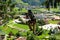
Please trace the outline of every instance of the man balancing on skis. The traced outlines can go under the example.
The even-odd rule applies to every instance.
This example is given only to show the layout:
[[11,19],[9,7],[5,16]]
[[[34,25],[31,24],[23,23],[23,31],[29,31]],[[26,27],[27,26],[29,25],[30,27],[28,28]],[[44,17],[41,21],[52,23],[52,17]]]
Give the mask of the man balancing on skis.
[[28,22],[28,25],[30,29],[31,32],[32,30],[35,35],[36,31],[36,19],[31,10],[28,10],[28,13],[26,13],[26,17],[30,19]]

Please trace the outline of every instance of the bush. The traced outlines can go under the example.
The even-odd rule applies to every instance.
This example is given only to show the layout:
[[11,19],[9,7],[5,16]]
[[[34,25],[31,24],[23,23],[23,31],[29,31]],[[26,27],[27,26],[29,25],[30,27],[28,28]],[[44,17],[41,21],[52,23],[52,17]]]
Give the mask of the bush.
[[20,32],[17,32],[16,35],[17,38],[21,36]]
[[56,40],[56,37],[52,35],[52,36],[49,37],[49,40]]
[[32,33],[34,32],[27,32],[27,40],[40,40]]
[[42,26],[46,24],[44,20],[38,20],[37,23],[39,23],[40,26]]
[[36,28],[36,35],[39,35],[37,36],[42,35],[43,31],[43,29],[41,28]]

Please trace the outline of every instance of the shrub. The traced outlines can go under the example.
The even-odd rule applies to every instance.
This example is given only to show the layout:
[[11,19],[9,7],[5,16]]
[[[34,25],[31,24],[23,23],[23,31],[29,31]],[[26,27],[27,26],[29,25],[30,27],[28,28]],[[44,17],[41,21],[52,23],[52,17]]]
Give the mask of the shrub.
[[40,40],[32,33],[34,32],[27,32],[27,40]]
[[18,33],[17,31],[16,36],[17,38],[21,36],[19,31]]
[[38,20],[39,25],[42,26],[46,24],[44,20]]
[[55,36],[51,36],[50,38],[49,36],[49,40],[56,40],[56,37]]

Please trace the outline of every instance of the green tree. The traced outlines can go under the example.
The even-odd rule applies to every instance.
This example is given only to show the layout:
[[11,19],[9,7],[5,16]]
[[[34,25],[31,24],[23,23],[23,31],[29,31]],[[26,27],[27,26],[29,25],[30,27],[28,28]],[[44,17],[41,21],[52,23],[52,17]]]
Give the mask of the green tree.
[[50,9],[50,5],[48,4],[50,4],[49,0],[47,1],[46,2],[46,7],[49,11]]
[[50,6],[54,7],[52,8],[57,8],[57,2],[59,6],[60,0],[46,0],[45,3],[42,4],[46,4],[45,5],[48,10],[50,10]]

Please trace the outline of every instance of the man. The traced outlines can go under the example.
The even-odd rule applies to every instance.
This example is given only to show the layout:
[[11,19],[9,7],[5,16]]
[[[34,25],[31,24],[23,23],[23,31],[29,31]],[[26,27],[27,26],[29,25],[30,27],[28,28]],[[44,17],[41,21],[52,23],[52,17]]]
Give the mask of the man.
[[28,25],[30,29],[31,32],[32,30],[35,35],[36,27],[36,19],[32,12],[30,11],[32,10],[28,10],[28,12],[26,16],[27,17],[31,19],[28,21]]

